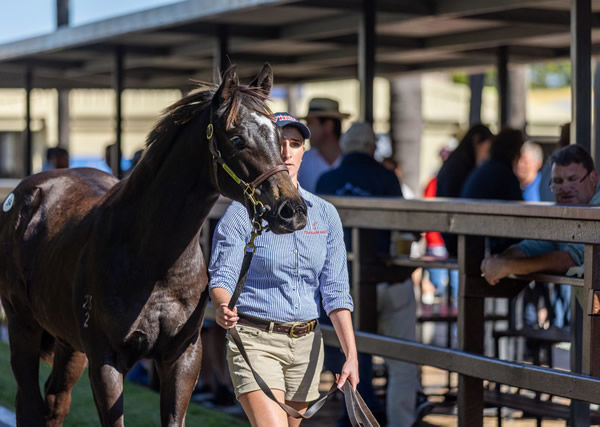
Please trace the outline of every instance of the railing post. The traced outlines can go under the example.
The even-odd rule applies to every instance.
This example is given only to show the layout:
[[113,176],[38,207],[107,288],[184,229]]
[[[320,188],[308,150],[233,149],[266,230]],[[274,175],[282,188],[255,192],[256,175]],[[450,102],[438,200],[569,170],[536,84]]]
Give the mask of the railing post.
[[351,291],[354,302],[354,325],[356,329],[367,332],[377,332],[377,300],[376,287],[372,277],[368,277],[369,266],[375,265],[376,259],[376,230],[352,228],[352,267],[350,271],[351,275]]
[[[484,354],[484,298],[473,291],[481,281],[480,270],[480,264],[484,254],[484,237],[459,235],[458,240],[459,290],[458,323],[458,345],[461,350],[476,354]],[[460,427],[472,427],[483,426],[483,383],[481,379],[460,374],[458,387],[458,422]]]
[[[592,315],[599,309],[594,309],[594,294],[600,287],[600,253],[600,246],[587,244],[585,248],[584,257],[584,286],[583,293],[578,289],[572,289],[572,293],[578,297],[572,297],[571,336],[571,371],[596,376],[600,376],[600,362],[597,356],[600,351],[600,342],[597,338],[600,331],[600,317]],[[573,400],[571,404],[571,425],[575,427],[590,425],[590,417],[589,404]]]

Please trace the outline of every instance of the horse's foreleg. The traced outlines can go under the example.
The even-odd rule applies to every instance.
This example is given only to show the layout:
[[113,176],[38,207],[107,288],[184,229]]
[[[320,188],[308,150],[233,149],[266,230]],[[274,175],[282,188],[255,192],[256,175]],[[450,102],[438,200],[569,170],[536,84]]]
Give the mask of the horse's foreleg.
[[201,341],[199,335],[197,340],[189,346],[180,356],[176,361],[156,361],[157,370],[160,380],[160,396],[161,422],[162,426],[181,426],[185,425],[185,417],[189,402],[200,372],[202,354]]
[[123,408],[124,403],[123,392],[123,371],[117,367],[116,358],[112,355],[109,357],[92,357],[93,354],[102,354],[102,352],[94,353],[88,351],[89,359],[89,375],[95,401],[101,422],[103,426],[113,426],[115,427],[124,425]]
[[46,405],[47,410],[46,415],[46,426],[61,426],[69,412],[71,401],[71,391],[83,372],[87,360],[84,353],[76,351],[62,343],[58,342],[56,346],[52,372],[47,380],[45,385]]
[[17,424],[25,426],[43,425],[45,408],[39,386],[39,370],[41,341],[43,330],[31,317],[27,309],[19,307],[14,307],[3,299],[3,306],[5,310],[8,322],[8,328],[11,356],[11,365],[17,385],[16,408],[16,414]]

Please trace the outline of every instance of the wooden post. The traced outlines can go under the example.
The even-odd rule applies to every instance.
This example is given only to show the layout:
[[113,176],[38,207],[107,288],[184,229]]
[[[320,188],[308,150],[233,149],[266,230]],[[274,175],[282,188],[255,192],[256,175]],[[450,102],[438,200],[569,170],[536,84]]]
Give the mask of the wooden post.
[[[480,264],[484,254],[484,237],[459,235],[458,240],[459,290],[458,323],[458,340],[459,348],[464,351],[477,354],[484,354],[484,299],[477,290],[477,284],[481,281]],[[464,375],[459,375],[458,404],[458,421],[460,427],[474,427],[483,426],[483,383],[481,379]]]

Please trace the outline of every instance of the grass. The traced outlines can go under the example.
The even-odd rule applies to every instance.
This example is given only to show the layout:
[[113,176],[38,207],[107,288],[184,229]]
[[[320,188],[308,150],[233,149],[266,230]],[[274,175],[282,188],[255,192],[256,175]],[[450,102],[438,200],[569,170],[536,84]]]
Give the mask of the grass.
[[[159,394],[147,388],[126,381],[124,386],[125,406],[124,413],[126,426],[160,426],[159,401]],[[86,370],[74,388],[70,414],[65,421],[65,426],[96,426],[100,424],[94,403],[88,376]],[[189,426],[195,426],[199,425],[219,427],[225,425],[235,427],[249,426],[246,422],[227,414],[192,403],[189,404],[185,423]],[[0,341],[0,405],[13,410],[16,392],[16,384],[10,366],[10,354],[8,345]],[[40,385],[42,387],[52,368],[46,362],[40,362]]]

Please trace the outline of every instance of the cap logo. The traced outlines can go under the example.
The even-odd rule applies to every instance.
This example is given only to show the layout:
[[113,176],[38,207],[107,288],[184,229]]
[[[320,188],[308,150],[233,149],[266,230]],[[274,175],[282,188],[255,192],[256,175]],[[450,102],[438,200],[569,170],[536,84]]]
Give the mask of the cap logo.
[[297,122],[299,121],[295,118],[291,116],[287,115],[277,115],[276,118],[277,121],[290,121]]

